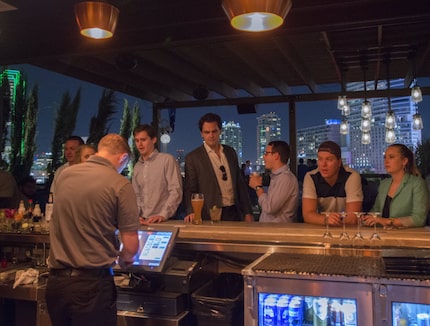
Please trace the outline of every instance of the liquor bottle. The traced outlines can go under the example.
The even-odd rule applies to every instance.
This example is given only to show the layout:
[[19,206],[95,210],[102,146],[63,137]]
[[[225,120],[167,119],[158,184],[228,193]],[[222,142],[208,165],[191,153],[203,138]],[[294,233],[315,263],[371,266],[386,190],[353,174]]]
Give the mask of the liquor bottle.
[[24,203],[24,201],[22,200],[20,200],[18,209],[18,213],[21,214],[23,215],[21,216],[24,216],[26,209]]
[[45,218],[46,222],[49,222],[51,218],[53,210],[53,196],[52,191],[49,195],[48,200],[48,202],[45,207]]

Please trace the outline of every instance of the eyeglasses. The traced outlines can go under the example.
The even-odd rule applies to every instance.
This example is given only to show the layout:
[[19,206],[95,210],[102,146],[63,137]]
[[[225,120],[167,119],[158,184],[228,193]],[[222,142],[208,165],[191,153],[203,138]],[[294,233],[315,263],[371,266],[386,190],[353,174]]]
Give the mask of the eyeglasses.
[[227,175],[225,167],[222,165],[221,164],[220,169],[222,173],[222,180],[227,181]]
[[277,152],[271,151],[265,151],[264,154],[265,157],[266,155],[275,153]]

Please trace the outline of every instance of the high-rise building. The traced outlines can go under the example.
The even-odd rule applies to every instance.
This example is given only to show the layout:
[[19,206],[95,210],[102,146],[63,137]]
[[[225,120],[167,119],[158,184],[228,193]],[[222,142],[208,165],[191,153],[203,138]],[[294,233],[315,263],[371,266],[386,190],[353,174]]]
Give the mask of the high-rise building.
[[225,120],[222,124],[222,133],[220,137],[220,143],[223,144],[228,145],[234,148],[238,156],[239,162],[243,162],[243,150],[242,135],[242,131],[239,123],[235,123],[234,121],[225,122]]
[[275,112],[271,112],[257,117],[257,138],[257,164],[261,165],[264,164],[263,159],[263,154],[268,143],[273,140],[281,140],[281,119],[277,116]]
[[297,130],[297,157],[307,159],[313,159],[317,157],[317,150],[319,145],[323,142],[329,140],[333,141],[341,145],[340,125],[341,121],[338,119],[326,119],[324,124],[310,127],[304,128]]

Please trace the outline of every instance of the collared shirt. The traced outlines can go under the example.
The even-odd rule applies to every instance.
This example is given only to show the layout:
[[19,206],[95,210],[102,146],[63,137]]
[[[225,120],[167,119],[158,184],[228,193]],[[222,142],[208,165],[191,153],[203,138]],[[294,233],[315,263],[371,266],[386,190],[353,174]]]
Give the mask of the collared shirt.
[[55,184],[56,178],[57,180],[59,176],[64,170],[64,169],[70,166],[69,162],[67,162],[65,163],[59,167],[57,169],[54,174],[54,176],[53,180],[51,184],[50,191],[52,193],[54,193],[55,188]]
[[259,205],[261,206],[262,212],[259,219],[260,222],[274,222],[278,223],[283,222],[288,223],[292,222],[297,213],[298,203],[298,196],[299,194],[297,178],[292,174],[287,165],[285,165],[271,173],[270,184],[268,188],[267,193],[261,194],[258,198]]
[[363,201],[363,196],[360,175],[354,170],[350,168],[342,166],[339,171],[336,183],[332,186],[328,184],[317,169],[308,172],[305,176],[303,188],[303,198],[318,199],[318,212],[338,212],[345,211],[346,203],[353,202]]
[[[221,191],[222,197],[222,206],[230,206],[234,205],[234,194],[231,174],[228,162],[225,156],[222,145],[220,145],[220,158],[216,152],[209,147],[205,142],[204,145],[213,167]],[[223,173],[219,167],[224,166],[226,172],[227,180],[223,180],[222,177]]]
[[116,233],[117,229],[121,232],[130,232],[139,229],[138,210],[132,185],[128,179],[117,172],[116,168],[105,158],[93,155],[86,162],[73,165],[62,172],[56,180],[56,194],[52,217],[50,223],[50,251],[48,262],[49,268],[62,268],[66,267],[79,268],[106,268],[111,267],[119,253],[119,245]]
[[139,159],[134,168],[132,179],[132,183],[140,210],[140,216],[146,218],[153,216],[162,216],[166,220],[174,216],[178,207],[182,200],[182,179],[179,166],[177,162],[172,155],[154,150],[147,160]]

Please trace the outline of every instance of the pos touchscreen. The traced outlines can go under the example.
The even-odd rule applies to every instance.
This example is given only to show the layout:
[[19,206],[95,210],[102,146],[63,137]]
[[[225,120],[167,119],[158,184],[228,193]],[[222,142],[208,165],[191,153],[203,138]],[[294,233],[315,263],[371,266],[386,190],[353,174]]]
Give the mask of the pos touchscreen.
[[[179,229],[175,227],[149,227],[147,228],[138,230],[139,248],[137,253],[134,257],[133,263],[127,267],[127,270],[138,272],[162,272],[174,246],[176,238]],[[122,249],[122,242],[121,247]]]

